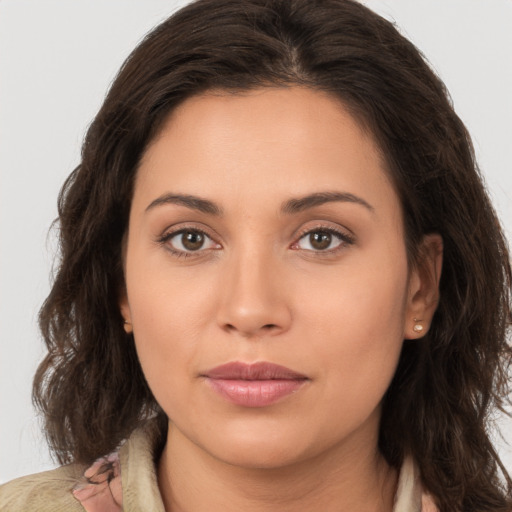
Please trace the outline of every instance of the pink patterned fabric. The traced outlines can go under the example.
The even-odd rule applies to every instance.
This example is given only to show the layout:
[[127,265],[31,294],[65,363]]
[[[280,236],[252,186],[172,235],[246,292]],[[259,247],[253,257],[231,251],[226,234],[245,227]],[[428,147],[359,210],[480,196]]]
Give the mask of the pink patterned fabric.
[[76,484],[72,491],[74,496],[82,505],[87,512],[122,512],[122,491],[120,465],[118,452],[115,452],[94,462],[92,466],[86,470],[81,481]]

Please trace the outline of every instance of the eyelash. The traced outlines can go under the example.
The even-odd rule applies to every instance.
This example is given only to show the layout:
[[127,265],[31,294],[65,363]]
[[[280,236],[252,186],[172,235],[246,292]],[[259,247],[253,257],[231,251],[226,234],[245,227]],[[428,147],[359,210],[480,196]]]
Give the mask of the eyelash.
[[[319,225],[312,228],[307,229],[301,232],[296,242],[291,245],[295,246],[307,235],[317,232],[326,233],[334,236],[339,239],[341,243],[333,249],[325,250],[318,250],[318,251],[306,249],[306,251],[311,252],[314,256],[321,257],[328,257],[334,255],[348,246],[355,244],[355,237],[332,227]],[[212,240],[212,237],[205,231],[196,227],[185,227],[178,230],[169,232],[164,234],[156,241],[163,246],[177,258],[188,258],[193,257],[205,250],[201,250],[195,251],[188,251],[177,250],[168,245],[169,240],[180,234],[191,232],[200,234]]]
[[327,257],[336,254],[348,246],[355,244],[355,237],[352,235],[332,227],[322,225],[318,225],[313,228],[309,228],[302,231],[299,235],[297,241],[291,245],[295,245],[306,236],[316,232],[325,233],[333,235],[340,240],[340,244],[333,249],[325,250],[306,250],[319,257]]
[[156,241],[163,246],[174,256],[178,258],[187,258],[196,256],[198,253],[202,252],[201,250],[188,252],[174,249],[168,243],[171,239],[178,235],[191,232],[200,234],[211,239],[213,238],[205,231],[196,227],[185,227],[178,230],[165,233]]

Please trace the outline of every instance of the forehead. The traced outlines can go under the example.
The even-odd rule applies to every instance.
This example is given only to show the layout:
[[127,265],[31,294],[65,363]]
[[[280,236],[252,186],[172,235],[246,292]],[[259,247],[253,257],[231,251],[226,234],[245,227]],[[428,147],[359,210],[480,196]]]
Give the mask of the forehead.
[[243,191],[265,195],[267,199],[285,195],[298,196],[335,187],[348,188],[347,192],[373,195],[376,200],[386,199],[383,189],[396,202],[380,151],[374,139],[347,110],[338,99],[326,93],[302,87],[264,88],[237,94],[220,91],[211,91],[188,99],[178,106],[169,116],[156,137],[149,145],[141,161],[137,179],[137,188],[149,194],[161,192],[166,189],[200,195],[212,195],[224,201],[246,200]]

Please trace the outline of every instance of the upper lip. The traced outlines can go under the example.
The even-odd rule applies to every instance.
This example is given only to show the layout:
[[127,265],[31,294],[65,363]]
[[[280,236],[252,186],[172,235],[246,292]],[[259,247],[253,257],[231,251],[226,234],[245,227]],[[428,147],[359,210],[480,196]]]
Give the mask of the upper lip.
[[202,375],[214,379],[237,380],[304,380],[308,378],[304,375],[290,369],[270,362],[258,362],[250,364],[239,362],[230,362],[211,369]]

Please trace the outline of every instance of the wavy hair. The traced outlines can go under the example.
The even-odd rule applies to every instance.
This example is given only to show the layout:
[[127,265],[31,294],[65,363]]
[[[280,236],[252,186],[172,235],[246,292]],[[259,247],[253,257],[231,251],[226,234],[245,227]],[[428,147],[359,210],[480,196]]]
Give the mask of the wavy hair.
[[512,482],[489,438],[494,413],[509,404],[511,348],[507,335],[511,319],[511,269],[507,245],[476,164],[470,136],[454,110],[446,89],[416,48],[392,24],[353,0],[198,0],[181,9],[147,35],[122,66],[84,140],[81,162],[64,184],[59,197],[60,260],[51,291],[40,312],[40,327],[49,352],[37,370],[33,392],[34,402],[43,414],[48,442],[58,462],[89,462],[115,448],[138,424],[156,416],[164,438],[167,418],[152,396],[138,361],[132,336],[125,333],[118,303],[123,285],[122,244],[127,225],[135,176],[142,155],[170,112],[185,99],[215,88],[235,93],[261,87],[285,87],[297,85],[328,92],[342,102],[379,145],[402,204],[409,261],[419,262],[418,243],[426,233],[440,233],[445,245],[439,305],[428,333],[421,341],[405,341],[398,368],[383,401],[379,448],[391,466],[399,467],[405,455],[412,454],[420,469],[422,481],[443,511],[510,511],[512,504]]

